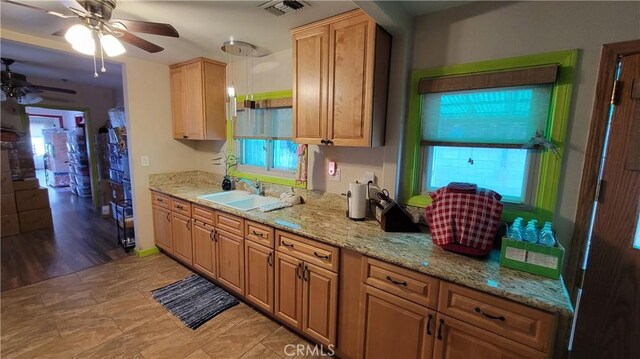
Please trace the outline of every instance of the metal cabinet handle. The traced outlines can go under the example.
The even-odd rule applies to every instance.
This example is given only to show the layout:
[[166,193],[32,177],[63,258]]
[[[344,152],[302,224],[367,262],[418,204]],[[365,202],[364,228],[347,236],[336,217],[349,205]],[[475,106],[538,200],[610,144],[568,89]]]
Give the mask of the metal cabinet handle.
[[186,222],[186,226],[189,231],[191,231],[191,219],[190,219]]
[[155,199],[159,202],[163,202],[163,200],[164,199],[160,198]]
[[429,337],[432,333],[430,327],[431,327],[431,323],[433,319],[433,315],[432,314],[428,314],[427,331],[427,335],[429,335]]
[[505,317],[503,316],[494,316],[486,313],[482,311],[479,307],[475,307],[475,312],[476,312],[490,319],[495,320],[505,321]]
[[303,272],[303,278],[301,278],[305,281],[309,281],[309,274],[310,270],[309,269],[305,264]]
[[285,241],[281,241],[281,244],[287,247],[293,248],[295,246],[292,244],[286,243]]
[[439,323],[438,331],[437,335],[437,339],[442,340],[442,328],[444,324],[444,320],[440,318]]
[[185,139],[189,137],[185,135],[183,135],[183,139],[184,137]]
[[167,221],[171,222],[169,221],[171,221],[170,216],[171,218],[171,212],[168,212],[167,215]]
[[387,275],[386,280],[392,283],[397,285],[401,285],[406,287],[409,284],[405,281],[401,282],[395,280],[389,276],[388,277]]
[[326,140],[325,139],[321,139],[320,143],[321,141],[321,144],[326,144]]
[[184,210],[184,207],[181,205],[176,205],[177,208],[181,210]]
[[296,269],[296,274],[299,279],[302,279],[302,275],[301,277],[300,271],[302,268],[302,263],[299,263]]
[[333,144],[333,141],[331,140],[326,140],[326,142],[324,143],[328,144],[326,145]]
[[273,252],[270,252],[267,258],[267,263],[269,266],[273,266]]
[[313,253],[314,255],[315,256],[322,259],[329,260],[330,258],[330,256],[328,255],[322,255],[314,251]]
[[212,241],[216,241],[216,233],[215,229],[214,229],[210,231],[210,237]]
[[264,237],[264,234],[263,233],[259,233],[254,230],[252,230],[252,234],[260,237]]

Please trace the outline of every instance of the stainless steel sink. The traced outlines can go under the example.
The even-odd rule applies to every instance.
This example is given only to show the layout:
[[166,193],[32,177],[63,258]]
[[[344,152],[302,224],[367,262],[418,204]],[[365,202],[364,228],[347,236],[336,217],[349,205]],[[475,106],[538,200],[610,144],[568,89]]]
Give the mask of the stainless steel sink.
[[198,197],[198,198],[222,205],[228,206],[239,210],[246,211],[251,210],[266,205],[278,202],[281,200],[279,198],[262,196],[239,190],[235,190],[233,191],[223,192],[205,195]]

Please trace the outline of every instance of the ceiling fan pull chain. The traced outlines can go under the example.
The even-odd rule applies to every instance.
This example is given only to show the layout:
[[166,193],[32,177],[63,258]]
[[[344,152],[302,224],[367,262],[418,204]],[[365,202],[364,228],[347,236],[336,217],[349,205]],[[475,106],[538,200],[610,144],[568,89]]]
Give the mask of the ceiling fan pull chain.
[[105,73],[106,71],[104,64],[104,53],[101,40],[100,39],[99,44],[101,55],[101,72]]
[[93,54],[94,70],[94,78],[100,77],[99,76],[97,72],[97,66],[95,52]]

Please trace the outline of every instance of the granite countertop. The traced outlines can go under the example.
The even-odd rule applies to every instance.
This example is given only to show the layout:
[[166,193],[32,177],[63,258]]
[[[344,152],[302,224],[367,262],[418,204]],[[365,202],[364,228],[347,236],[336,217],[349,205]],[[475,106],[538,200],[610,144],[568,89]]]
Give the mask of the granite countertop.
[[344,211],[327,209],[309,204],[300,205],[269,212],[262,212],[258,210],[242,211],[200,199],[197,196],[221,191],[220,187],[212,184],[198,183],[182,183],[180,184],[151,184],[149,189],[208,207],[243,217],[247,219],[343,248],[347,249],[432,276],[567,317],[573,316],[573,309],[563,282],[503,267],[499,263],[499,251],[494,251],[487,259],[476,259],[446,251],[433,244],[428,233],[397,233],[383,232],[376,220],[354,221],[347,219]]

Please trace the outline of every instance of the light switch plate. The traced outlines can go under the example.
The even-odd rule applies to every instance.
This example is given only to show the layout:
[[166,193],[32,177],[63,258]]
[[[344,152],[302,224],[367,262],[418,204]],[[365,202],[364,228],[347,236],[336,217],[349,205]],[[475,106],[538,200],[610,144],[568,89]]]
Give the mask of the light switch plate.
[[145,155],[141,156],[141,166],[146,167],[150,166],[149,165],[149,157]]

